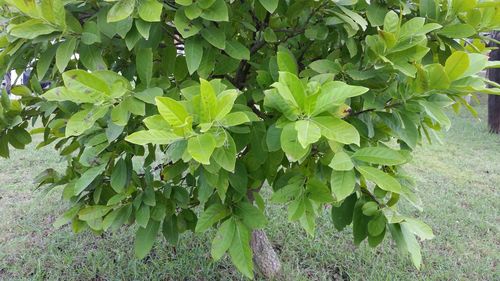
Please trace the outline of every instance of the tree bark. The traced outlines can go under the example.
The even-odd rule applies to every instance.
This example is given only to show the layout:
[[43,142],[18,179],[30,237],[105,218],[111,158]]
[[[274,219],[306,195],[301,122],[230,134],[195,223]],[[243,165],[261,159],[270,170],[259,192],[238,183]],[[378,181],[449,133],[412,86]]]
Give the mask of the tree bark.
[[[267,279],[273,279],[279,276],[281,272],[281,263],[278,255],[274,249],[272,244],[269,240],[264,230],[257,229],[252,231],[252,235],[250,245],[252,250],[253,256],[253,261],[255,266],[260,273]],[[262,186],[256,190],[248,190],[247,197],[251,203],[255,200],[253,193],[259,191]]]
[[263,276],[267,279],[272,279],[278,277],[281,271],[281,263],[279,258],[273,247],[266,234],[263,230],[254,230],[252,233],[251,246],[253,254],[253,260],[255,265]]
[[[500,133],[500,96],[496,95],[489,95],[488,100],[488,124],[491,132],[498,134]],[[487,70],[488,79],[497,83],[500,83],[500,68],[493,68]],[[490,60],[500,60],[500,49],[500,45],[491,42],[489,46],[499,48],[499,49],[493,50],[490,54]],[[500,31],[496,31],[491,33],[491,37],[497,40],[500,40]]]

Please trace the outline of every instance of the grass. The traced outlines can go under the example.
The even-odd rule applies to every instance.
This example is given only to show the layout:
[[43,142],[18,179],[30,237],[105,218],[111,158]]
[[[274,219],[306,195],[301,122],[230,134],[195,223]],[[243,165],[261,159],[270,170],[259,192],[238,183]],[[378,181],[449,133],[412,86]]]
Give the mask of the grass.
[[[266,230],[278,250],[284,266],[285,279],[292,280],[500,280],[500,272],[497,265],[500,259],[499,213],[500,205],[498,190],[500,183],[500,136],[488,134],[486,127],[484,106],[478,106],[481,120],[473,119],[467,112],[453,117],[453,128],[444,135],[444,144],[426,144],[416,151],[414,161],[406,168],[417,180],[418,192],[424,203],[424,213],[418,213],[407,204],[403,207],[404,211],[420,217],[434,229],[437,238],[423,243],[424,266],[420,271],[414,270],[408,258],[399,255],[389,238],[374,250],[364,243],[359,247],[354,247],[350,230],[339,232],[334,230],[327,214],[318,220],[318,235],[311,240],[298,225],[286,223],[286,212],[282,206],[270,205],[267,211],[271,222]],[[209,257],[209,245],[214,232],[201,235],[186,234],[175,249],[159,238],[150,256],[141,261],[133,259],[133,244],[134,228],[124,228],[117,232],[96,236],[91,233],[73,234],[69,226],[56,230],[50,225],[66,206],[60,199],[60,189],[45,195],[33,189],[32,178],[47,167],[64,168],[56,153],[49,148],[36,150],[31,146],[24,151],[13,151],[10,160],[0,160],[0,280],[129,280],[133,279],[176,280],[243,280],[242,276],[235,270],[227,258],[215,263]]]

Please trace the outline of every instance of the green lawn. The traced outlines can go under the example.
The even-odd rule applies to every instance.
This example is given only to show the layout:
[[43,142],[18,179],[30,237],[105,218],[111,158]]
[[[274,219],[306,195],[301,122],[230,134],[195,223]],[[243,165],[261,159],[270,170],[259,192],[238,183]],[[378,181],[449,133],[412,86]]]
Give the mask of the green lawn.
[[[478,107],[481,120],[473,119],[467,112],[453,118],[453,128],[444,135],[444,144],[425,144],[417,152],[412,164],[406,168],[417,179],[418,193],[424,201],[424,212],[419,214],[406,203],[403,211],[417,215],[434,229],[436,238],[423,244],[424,265],[420,272],[415,270],[408,259],[398,254],[392,242],[387,239],[376,249],[369,248],[365,243],[356,248],[353,244],[350,230],[339,232],[335,231],[326,213],[318,223],[318,236],[311,240],[298,225],[286,223],[286,210],[281,206],[268,206],[270,223],[266,230],[281,256],[287,280],[500,280],[500,271],[497,265],[500,260],[499,210],[500,162],[500,136],[487,133],[485,121],[485,105]],[[175,249],[160,238],[150,256],[141,261],[133,259],[133,228],[124,228],[118,232],[97,236],[91,233],[73,234],[68,226],[55,231],[51,224],[66,206],[60,200],[60,189],[46,195],[34,190],[32,178],[47,167],[64,167],[56,153],[49,149],[35,150],[31,145],[27,150],[12,152],[10,160],[0,160],[0,280],[26,279],[45,280],[125,280],[138,279],[183,280],[239,280],[243,279],[227,259],[215,263],[210,259],[209,246],[213,233],[202,235],[186,234]]]

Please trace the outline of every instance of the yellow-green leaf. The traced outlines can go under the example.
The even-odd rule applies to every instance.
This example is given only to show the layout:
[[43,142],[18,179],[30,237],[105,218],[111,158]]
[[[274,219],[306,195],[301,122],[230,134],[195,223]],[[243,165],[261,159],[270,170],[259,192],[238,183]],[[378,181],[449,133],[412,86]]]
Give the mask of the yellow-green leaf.
[[401,185],[395,178],[384,172],[376,168],[369,166],[359,166],[355,168],[368,180],[373,182],[383,190],[392,192],[396,193],[400,193],[401,189]]
[[189,139],[187,148],[188,152],[193,158],[193,159],[202,164],[206,165],[210,165],[210,158],[216,146],[216,141],[213,135],[209,133],[198,135]]

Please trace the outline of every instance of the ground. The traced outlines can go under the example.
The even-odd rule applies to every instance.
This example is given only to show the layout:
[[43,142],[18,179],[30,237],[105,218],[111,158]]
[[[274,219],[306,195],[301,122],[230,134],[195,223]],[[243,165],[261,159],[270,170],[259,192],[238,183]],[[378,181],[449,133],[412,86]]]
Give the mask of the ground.
[[[500,238],[499,234],[500,136],[489,134],[485,126],[485,106],[478,106],[480,119],[474,119],[466,112],[454,117],[452,129],[444,134],[443,143],[426,143],[416,151],[414,161],[405,169],[416,178],[419,196],[423,199],[424,212],[420,213],[404,202],[404,210],[423,219],[434,229],[435,239],[423,243],[423,268],[419,271],[413,268],[408,258],[399,254],[388,238],[377,249],[371,249],[364,242],[359,248],[352,244],[352,233],[348,230],[341,232],[335,231],[326,213],[318,222],[317,236],[311,240],[298,225],[286,223],[286,213],[281,206],[269,206],[267,212],[271,220],[266,230],[282,259],[286,280],[500,280]],[[144,261],[133,258],[133,228],[124,228],[117,232],[99,236],[89,233],[73,234],[68,226],[55,230],[51,224],[66,206],[60,200],[60,190],[45,194],[34,189],[32,180],[39,172],[48,167],[62,168],[59,157],[49,148],[37,150],[32,145],[23,151],[13,151],[10,160],[0,159],[0,280],[138,280],[243,280],[227,258],[214,263],[209,256],[209,244],[214,232],[201,235],[186,234],[175,249],[159,239],[150,255]]]

